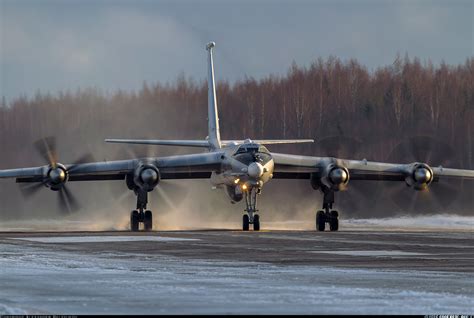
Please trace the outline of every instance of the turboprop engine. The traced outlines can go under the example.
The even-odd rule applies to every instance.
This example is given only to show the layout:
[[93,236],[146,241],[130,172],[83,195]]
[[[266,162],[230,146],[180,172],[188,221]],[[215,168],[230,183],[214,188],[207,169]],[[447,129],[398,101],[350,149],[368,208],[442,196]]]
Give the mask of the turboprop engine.
[[129,189],[133,190],[137,187],[148,192],[152,191],[156,187],[160,181],[160,175],[159,171],[157,167],[151,164],[143,164],[138,167],[135,170],[132,174],[127,175],[126,182]]
[[424,163],[414,163],[407,172],[407,175],[405,179],[406,184],[411,187],[414,187],[414,189],[419,191],[424,190],[432,183],[434,179],[434,175],[433,171],[430,166]]
[[311,180],[311,185],[315,190],[319,189],[321,185],[323,185],[335,191],[345,190],[349,182],[350,176],[348,169],[342,166],[334,164],[328,164],[323,170],[321,174],[316,174],[312,175]]

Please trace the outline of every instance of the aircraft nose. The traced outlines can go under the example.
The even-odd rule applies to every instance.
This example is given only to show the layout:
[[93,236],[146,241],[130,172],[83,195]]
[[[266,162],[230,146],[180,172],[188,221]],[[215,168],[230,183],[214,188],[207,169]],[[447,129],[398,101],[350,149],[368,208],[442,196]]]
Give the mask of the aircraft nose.
[[258,178],[262,176],[264,172],[264,168],[263,167],[260,163],[254,162],[252,162],[248,167],[248,175],[253,178]]

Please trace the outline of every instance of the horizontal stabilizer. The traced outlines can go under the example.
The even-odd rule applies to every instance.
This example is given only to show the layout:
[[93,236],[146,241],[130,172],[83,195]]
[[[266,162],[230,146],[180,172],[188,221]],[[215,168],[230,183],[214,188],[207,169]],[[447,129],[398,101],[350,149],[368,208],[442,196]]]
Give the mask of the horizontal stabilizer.
[[105,142],[112,143],[136,144],[153,145],[181,146],[192,147],[201,147],[208,148],[211,146],[207,140],[151,140],[129,139],[105,139]]
[[312,139],[284,139],[278,140],[267,139],[263,140],[225,140],[221,141],[222,145],[227,146],[233,144],[241,144],[251,142],[258,144],[266,145],[273,144],[286,144],[307,143],[312,143],[315,141]]

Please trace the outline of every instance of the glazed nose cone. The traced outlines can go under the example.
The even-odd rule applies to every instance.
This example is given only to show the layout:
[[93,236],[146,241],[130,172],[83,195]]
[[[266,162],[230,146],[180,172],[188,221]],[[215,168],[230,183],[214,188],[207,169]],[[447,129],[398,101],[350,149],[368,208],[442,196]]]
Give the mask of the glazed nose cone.
[[262,176],[264,172],[264,168],[263,167],[260,163],[254,162],[252,162],[248,167],[248,175],[253,178],[258,178]]

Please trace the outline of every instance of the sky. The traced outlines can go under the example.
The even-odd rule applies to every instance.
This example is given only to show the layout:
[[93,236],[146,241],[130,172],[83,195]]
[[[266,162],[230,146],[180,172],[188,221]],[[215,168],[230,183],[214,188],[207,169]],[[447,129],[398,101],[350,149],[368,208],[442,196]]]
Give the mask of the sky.
[[149,0],[0,0],[0,94],[9,101],[21,95],[32,96],[37,92],[48,93],[91,87],[95,87],[109,94],[120,88],[127,91],[139,89],[144,83],[173,82],[181,74],[199,80],[206,78],[206,57],[205,44],[211,40],[217,43],[215,50],[215,69],[217,79],[233,82],[246,77],[261,78],[270,74],[285,75],[293,61],[302,66],[308,66],[319,57],[337,56],[343,60],[355,58],[370,70],[393,63],[397,53],[439,63],[444,60],[448,64],[464,63],[466,58],[474,56],[474,0],[450,1],[327,0],[302,1],[238,0],[167,1]]

